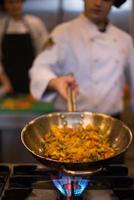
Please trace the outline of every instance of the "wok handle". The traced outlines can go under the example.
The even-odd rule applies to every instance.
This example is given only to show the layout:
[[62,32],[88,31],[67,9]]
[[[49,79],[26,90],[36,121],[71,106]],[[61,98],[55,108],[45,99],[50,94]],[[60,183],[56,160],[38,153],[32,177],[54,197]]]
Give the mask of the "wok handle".
[[104,169],[102,167],[95,169],[91,170],[87,171],[89,170],[81,171],[77,171],[69,170],[63,167],[62,169],[64,173],[65,171],[65,173],[73,176],[74,175],[90,175],[98,173]]
[[75,93],[70,84],[67,89],[67,96],[68,94],[67,101],[68,111],[71,112],[75,112],[76,110],[76,102]]

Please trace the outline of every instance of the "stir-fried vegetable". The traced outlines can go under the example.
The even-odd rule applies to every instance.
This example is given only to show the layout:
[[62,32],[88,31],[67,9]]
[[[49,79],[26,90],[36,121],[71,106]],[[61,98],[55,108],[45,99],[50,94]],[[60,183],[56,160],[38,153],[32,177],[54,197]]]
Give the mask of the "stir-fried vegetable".
[[54,125],[53,125],[48,133],[44,134],[44,138],[45,142],[44,151],[45,157],[47,157],[55,160],[67,162],[90,162],[111,157],[112,156],[116,153],[116,149],[110,145],[109,141],[108,143],[108,138],[105,133],[103,133],[100,129],[95,127],[90,124],[89,123],[86,127],[80,126],[74,127],[76,128],[64,127],[60,128]]

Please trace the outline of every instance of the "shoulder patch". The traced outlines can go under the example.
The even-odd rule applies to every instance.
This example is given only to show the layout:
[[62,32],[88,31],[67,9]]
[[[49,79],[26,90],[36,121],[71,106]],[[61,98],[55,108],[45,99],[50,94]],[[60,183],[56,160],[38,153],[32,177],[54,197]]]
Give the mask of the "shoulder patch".
[[43,49],[49,49],[53,47],[55,43],[52,38],[49,38],[44,45]]

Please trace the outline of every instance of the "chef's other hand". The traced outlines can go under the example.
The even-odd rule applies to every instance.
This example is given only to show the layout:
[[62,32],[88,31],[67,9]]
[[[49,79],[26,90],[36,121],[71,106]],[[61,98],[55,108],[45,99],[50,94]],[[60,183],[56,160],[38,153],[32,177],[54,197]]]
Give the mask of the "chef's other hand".
[[57,78],[51,79],[48,84],[48,87],[55,90],[66,100],[67,100],[67,90],[68,86],[71,86],[75,93],[76,95],[78,92],[78,85],[74,76],[70,75],[63,75],[65,76],[61,76]]
[[13,93],[13,89],[10,81],[6,74],[3,72],[0,73],[0,78],[1,86],[3,89],[3,93],[8,93],[9,94]]

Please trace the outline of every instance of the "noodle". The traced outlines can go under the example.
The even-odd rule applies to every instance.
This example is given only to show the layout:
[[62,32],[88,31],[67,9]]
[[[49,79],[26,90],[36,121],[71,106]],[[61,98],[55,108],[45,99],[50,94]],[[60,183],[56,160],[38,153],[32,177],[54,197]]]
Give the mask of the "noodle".
[[59,128],[58,126],[54,125],[53,125],[48,133],[44,134],[45,145],[44,146],[44,153],[45,157],[52,158],[50,159],[66,162],[90,162],[108,158],[112,156],[116,153],[116,149],[112,147],[108,141],[108,137],[98,128],[97,128],[90,124],[89,123],[86,127],[80,126],[80,125],[74,128],[66,127]]

